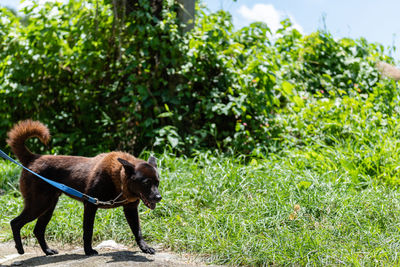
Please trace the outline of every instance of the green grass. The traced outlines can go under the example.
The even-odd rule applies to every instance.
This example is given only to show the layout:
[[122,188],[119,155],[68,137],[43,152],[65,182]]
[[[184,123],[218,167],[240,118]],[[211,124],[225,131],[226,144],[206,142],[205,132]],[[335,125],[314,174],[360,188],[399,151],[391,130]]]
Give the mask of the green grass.
[[10,190],[12,189],[16,190],[18,182],[18,178],[20,173],[20,170],[13,165],[14,164],[10,162],[6,162],[2,160],[0,166],[0,194]]
[[[267,160],[254,159],[245,161],[242,157],[238,158],[201,153],[191,158],[176,157],[165,154],[160,156],[161,186],[163,200],[153,212],[141,205],[140,215],[145,239],[152,243],[160,243],[177,251],[199,253],[215,263],[237,265],[266,265],[270,264],[285,265],[394,265],[399,262],[400,232],[400,193],[397,188],[379,182],[357,172],[351,173],[343,163],[333,170],[327,170],[326,162],[338,159],[343,151],[338,150],[334,154],[321,151],[318,159],[310,157],[308,151],[295,151],[280,155],[271,155]],[[82,243],[82,204],[63,196],[47,229],[48,239],[63,242]],[[94,243],[111,238],[127,244],[134,244],[134,240],[125,220],[121,209],[99,211],[95,224]],[[7,240],[12,238],[8,223],[22,209],[22,201],[18,193],[10,189],[0,199],[0,236]],[[15,184],[15,167],[6,173],[2,168],[0,175],[4,178],[10,176],[11,184]],[[28,240],[32,238],[33,223],[23,228],[22,235]]]

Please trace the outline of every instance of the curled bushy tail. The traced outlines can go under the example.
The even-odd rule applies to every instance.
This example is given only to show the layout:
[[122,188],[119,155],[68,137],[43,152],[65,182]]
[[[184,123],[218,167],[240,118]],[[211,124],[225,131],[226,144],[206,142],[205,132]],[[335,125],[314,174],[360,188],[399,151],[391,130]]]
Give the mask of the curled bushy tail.
[[50,134],[48,129],[45,125],[38,121],[26,120],[20,122],[13,127],[8,133],[8,137],[7,142],[11,148],[13,152],[18,158],[21,163],[25,165],[32,161],[35,157],[33,153],[25,146],[25,141],[32,137],[36,137],[40,139],[42,143],[47,144],[50,139]]

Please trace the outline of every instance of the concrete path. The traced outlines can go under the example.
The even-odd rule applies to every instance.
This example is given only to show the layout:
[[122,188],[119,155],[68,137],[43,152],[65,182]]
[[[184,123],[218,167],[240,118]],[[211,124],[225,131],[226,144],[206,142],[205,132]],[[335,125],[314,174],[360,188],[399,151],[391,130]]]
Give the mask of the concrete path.
[[82,248],[76,247],[59,246],[52,244],[54,246],[49,246],[59,251],[59,255],[49,256],[45,256],[38,245],[25,245],[25,254],[21,255],[17,254],[13,243],[9,242],[5,243],[0,243],[0,266],[54,266],[58,267],[65,266],[83,267],[106,266],[120,267],[124,266],[141,266],[148,267],[157,266],[161,267],[184,266],[189,267],[216,266],[214,265],[206,265],[193,257],[183,256],[167,251],[160,251],[160,248],[155,247],[157,251],[155,255],[148,255],[141,252],[136,248],[128,248],[111,240],[100,243],[95,249],[99,252],[99,255],[89,257],[85,256]]

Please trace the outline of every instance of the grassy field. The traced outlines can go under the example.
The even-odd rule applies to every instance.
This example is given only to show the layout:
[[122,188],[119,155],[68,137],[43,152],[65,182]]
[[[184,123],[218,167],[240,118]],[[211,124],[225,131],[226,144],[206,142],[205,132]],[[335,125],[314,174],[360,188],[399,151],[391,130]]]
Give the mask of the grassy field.
[[[274,38],[270,38],[266,24],[254,23],[237,31],[230,22],[230,15],[223,12],[208,15],[201,10],[195,29],[183,36],[179,35],[174,12],[163,12],[164,20],[157,20],[138,8],[126,22],[112,19],[113,12],[108,4],[115,1],[96,1],[96,5],[70,1],[69,5],[49,4],[38,15],[28,8],[23,21],[4,9],[0,9],[0,39],[7,49],[0,49],[0,116],[0,147],[6,149],[6,133],[14,122],[29,115],[48,124],[54,138],[51,153],[89,155],[117,147],[137,151],[147,148],[161,153],[165,149],[187,157],[166,153],[158,155],[160,168],[162,201],[153,212],[140,205],[140,214],[145,240],[178,251],[202,255],[211,263],[256,266],[268,265],[311,266],[343,265],[366,266],[400,266],[400,83],[382,77],[374,66],[381,60],[395,65],[395,60],[384,54],[385,48],[377,43],[369,43],[364,39],[337,39],[324,29],[302,37],[286,19]],[[12,240],[9,222],[22,211],[22,201],[18,188],[19,168],[0,160],[0,241]],[[63,195],[47,230],[47,239],[61,243],[82,243],[82,204]],[[126,244],[136,244],[121,209],[99,211],[95,222],[94,243],[111,238]],[[32,246],[34,222],[22,229],[23,241]],[[226,152],[193,152],[202,149]],[[387,51],[391,54],[396,51],[393,46]],[[115,25],[120,29],[116,36]]]
[[[162,180],[161,185],[163,200],[153,212],[141,205],[141,218],[145,239],[153,243],[160,243],[177,251],[199,253],[215,263],[237,265],[307,265],[394,265],[399,262],[400,230],[400,191],[396,188],[373,180],[367,176],[355,178],[343,164],[334,170],[326,170],[325,163],[341,157],[337,154],[320,152],[318,158],[312,158],[306,150],[277,155],[271,155],[266,159],[245,159],[241,157],[223,156],[210,153],[200,153],[190,158],[176,157],[166,154],[159,156]],[[63,242],[82,243],[82,204],[63,196],[47,231],[48,239]],[[5,192],[0,198],[0,238],[7,240],[12,238],[8,222],[21,211],[22,201],[16,188],[18,169],[0,160],[0,182]],[[99,211],[95,224],[94,242],[110,238],[131,245],[134,240],[125,220],[121,209]],[[23,236],[28,240],[32,239],[33,222],[23,229]]]

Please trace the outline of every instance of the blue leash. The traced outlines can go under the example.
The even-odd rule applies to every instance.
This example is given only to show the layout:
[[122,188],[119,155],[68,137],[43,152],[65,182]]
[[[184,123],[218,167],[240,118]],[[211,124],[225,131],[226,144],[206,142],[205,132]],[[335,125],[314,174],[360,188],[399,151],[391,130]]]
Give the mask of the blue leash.
[[0,149],[0,157],[6,160],[8,160],[21,167],[53,186],[59,189],[64,192],[64,193],[69,194],[74,196],[88,201],[94,204],[98,205],[99,203],[98,199],[96,198],[91,197],[76,190],[63,184],[50,180],[32,171],[10,157]]

